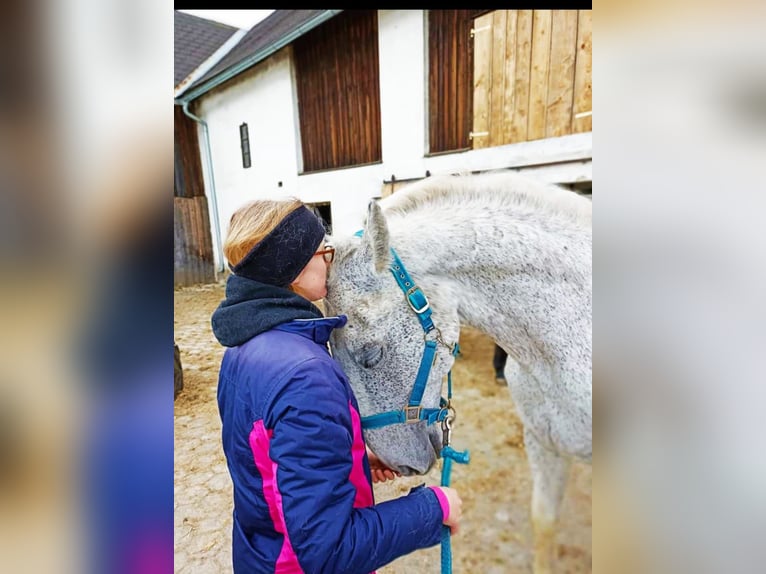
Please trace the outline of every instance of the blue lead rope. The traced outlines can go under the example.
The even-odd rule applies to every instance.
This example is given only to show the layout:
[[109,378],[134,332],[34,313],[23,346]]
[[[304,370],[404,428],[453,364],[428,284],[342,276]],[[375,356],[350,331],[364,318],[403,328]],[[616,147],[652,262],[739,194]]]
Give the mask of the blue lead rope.
[[[443,464],[441,478],[441,486],[450,486],[452,465],[453,461],[459,464],[468,464],[470,460],[470,456],[468,450],[460,452],[455,450],[447,443],[441,451],[441,456],[443,460]],[[442,526],[441,547],[441,568],[442,574],[452,574],[452,569],[451,540],[450,541],[451,531],[449,526]],[[451,401],[452,395],[452,379],[450,370],[447,375],[448,385],[448,405]],[[451,353],[456,357],[459,351],[459,347],[456,342]]]
[[[467,464],[470,459],[468,451],[457,452],[448,445],[442,449],[441,454],[443,462],[441,486],[450,486],[450,478],[453,459],[456,463],[463,464]],[[444,525],[442,528],[441,545],[441,568],[442,574],[452,574],[451,542],[450,539],[451,531],[449,526]]]

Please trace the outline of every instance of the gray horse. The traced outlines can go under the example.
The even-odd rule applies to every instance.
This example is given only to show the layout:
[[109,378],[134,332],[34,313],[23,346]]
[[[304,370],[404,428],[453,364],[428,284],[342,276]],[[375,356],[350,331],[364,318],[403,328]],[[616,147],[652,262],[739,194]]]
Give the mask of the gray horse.
[[[454,362],[453,345],[458,341],[461,324],[472,326],[493,338],[518,365],[506,370],[510,391],[524,427],[524,440],[533,481],[532,515],[535,544],[535,573],[551,571],[557,516],[572,457],[591,463],[592,447],[592,225],[590,200],[567,190],[508,172],[477,175],[430,177],[369,206],[362,236],[333,238],[337,253],[328,277],[327,313],[348,315],[347,327],[333,332],[332,351],[345,370],[357,396],[362,416],[405,411],[429,339],[437,344],[420,405],[433,413],[439,410],[443,379]],[[434,466],[442,446],[441,425],[412,420],[365,430],[366,440],[381,460],[404,475],[425,474]],[[427,296],[407,299],[392,273],[393,251],[409,273],[406,277]],[[434,328],[426,332],[415,313],[428,307]]]

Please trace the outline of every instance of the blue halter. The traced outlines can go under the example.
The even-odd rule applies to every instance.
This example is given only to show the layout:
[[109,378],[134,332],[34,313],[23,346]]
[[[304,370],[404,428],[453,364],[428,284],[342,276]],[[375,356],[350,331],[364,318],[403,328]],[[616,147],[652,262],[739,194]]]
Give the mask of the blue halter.
[[[440,408],[422,408],[421,403],[431,369],[435,361],[438,342],[447,345],[442,341],[440,331],[436,329],[431,318],[432,312],[427,297],[410,276],[394,249],[390,248],[393,259],[390,270],[399,286],[404,293],[409,306],[416,315],[424,331],[425,346],[413,388],[407,405],[401,410],[389,411],[361,418],[362,428],[367,429],[381,428],[392,424],[407,423],[416,423],[424,419],[428,425],[443,421],[449,416],[449,402],[442,398],[440,402]],[[457,354],[458,347],[456,343],[453,349],[453,355]],[[428,334],[435,331],[435,338],[429,339]],[[364,231],[360,230],[354,234],[360,237]]]

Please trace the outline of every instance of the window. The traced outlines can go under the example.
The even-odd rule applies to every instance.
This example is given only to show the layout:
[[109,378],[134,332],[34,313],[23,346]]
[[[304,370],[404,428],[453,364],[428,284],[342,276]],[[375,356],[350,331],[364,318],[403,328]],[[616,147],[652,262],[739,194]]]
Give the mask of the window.
[[323,222],[327,235],[332,235],[332,227],[331,202],[323,202],[321,203],[308,203],[307,205]]
[[581,195],[587,196],[588,198],[592,198],[592,182],[590,181],[588,182],[580,182],[572,184],[572,190]]
[[559,186],[574,192],[580,195],[584,196],[590,199],[592,198],[592,181],[585,182],[565,183],[556,184]]
[[249,135],[248,126],[245,122],[239,126],[240,136],[243,168],[251,168],[251,160],[249,140]]
[[347,10],[307,33],[294,42],[294,56],[303,165],[303,173],[329,169],[348,167],[380,162],[382,157],[378,49],[378,26],[376,10]]

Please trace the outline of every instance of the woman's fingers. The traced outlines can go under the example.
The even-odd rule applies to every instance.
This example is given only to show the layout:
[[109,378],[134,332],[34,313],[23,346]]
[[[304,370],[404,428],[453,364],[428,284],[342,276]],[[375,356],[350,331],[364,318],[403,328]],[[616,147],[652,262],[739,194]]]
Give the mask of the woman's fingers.
[[389,469],[372,469],[372,472],[371,472],[374,483],[382,482],[386,482],[388,480],[394,480],[397,476],[394,472]]

